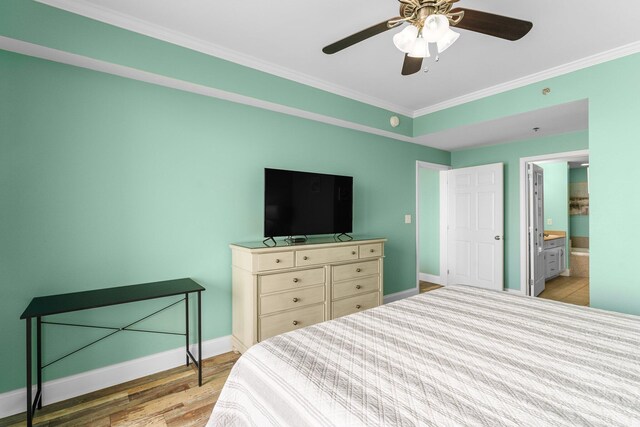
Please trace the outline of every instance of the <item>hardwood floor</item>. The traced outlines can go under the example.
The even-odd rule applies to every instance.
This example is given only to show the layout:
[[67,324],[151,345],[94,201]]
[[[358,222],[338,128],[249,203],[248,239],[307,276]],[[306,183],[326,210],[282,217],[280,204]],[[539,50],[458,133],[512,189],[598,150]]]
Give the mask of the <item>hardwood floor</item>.
[[585,306],[589,306],[590,302],[589,297],[589,278],[583,277],[568,277],[560,276],[545,283],[545,290],[538,297],[573,304]]
[[432,283],[424,281],[420,281],[420,287],[419,292],[422,293],[437,289],[442,287],[443,286]]
[[[209,417],[232,367],[240,355],[233,353],[226,353],[203,361],[203,387],[197,387],[197,375],[192,367],[183,366],[71,399],[46,406],[37,412],[33,426],[197,426],[204,426]],[[0,426],[26,426],[25,412],[8,418],[0,419]]]

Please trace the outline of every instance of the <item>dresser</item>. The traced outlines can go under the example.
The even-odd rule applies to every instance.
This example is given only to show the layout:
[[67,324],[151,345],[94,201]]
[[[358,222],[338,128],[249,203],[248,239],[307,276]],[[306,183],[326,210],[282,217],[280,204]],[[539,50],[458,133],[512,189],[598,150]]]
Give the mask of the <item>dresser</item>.
[[268,247],[263,242],[235,244],[230,245],[232,253],[232,344],[235,351],[243,352],[256,343],[276,335],[378,306],[383,301],[383,263],[385,238],[366,238],[341,241],[329,237],[311,239],[301,244],[288,244],[279,240],[275,246]]

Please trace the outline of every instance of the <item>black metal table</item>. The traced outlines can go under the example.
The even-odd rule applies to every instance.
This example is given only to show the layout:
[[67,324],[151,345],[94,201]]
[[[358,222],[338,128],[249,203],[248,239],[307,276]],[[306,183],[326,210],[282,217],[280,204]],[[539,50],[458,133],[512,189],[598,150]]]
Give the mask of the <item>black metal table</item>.
[[[35,410],[42,408],[42,370],[55,363],[119,332],[126,331],[155,333],[185,336],[186,344],[186,365],[189,366],[191,359],[198,370],[198,384],[202,386],[202,367],[201,360],[202,356],[201,333],[201,292],[206,289],[188,277],[174,280],[118,287],[39,297],[33,299],[23,313],[20,318],[26,320],[27,418],[27,426],[31,427]],[[128,324],[122,327],[112,327],[44,321],[42,317],[52,315],[166,297],[185,294],[183,298],[134,322]],[[42,324],[51,324],[67,326],[95,328],[109,330],[107,334],[100,338],[48,363],[43,366],[42,359]],[[185,333],[157,331],[133,328],[134,325],[183,301],[185,302]],[[198,356],[197,361],[189,349],[190,340],[189,331],[189,293],[197,293],[197,334]],[[36,318],[36,343],[37,387],[34,400],[32,395],[32,321]]]

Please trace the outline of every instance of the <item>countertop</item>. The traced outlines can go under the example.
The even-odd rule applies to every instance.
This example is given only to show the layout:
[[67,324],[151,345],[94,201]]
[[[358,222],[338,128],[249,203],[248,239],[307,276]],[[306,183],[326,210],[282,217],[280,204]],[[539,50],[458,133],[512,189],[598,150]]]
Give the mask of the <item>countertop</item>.
[[544,235],[544,241],[555,240],[555,239],[566,238],[566,232],[562,231],[559,231],[545,230]]

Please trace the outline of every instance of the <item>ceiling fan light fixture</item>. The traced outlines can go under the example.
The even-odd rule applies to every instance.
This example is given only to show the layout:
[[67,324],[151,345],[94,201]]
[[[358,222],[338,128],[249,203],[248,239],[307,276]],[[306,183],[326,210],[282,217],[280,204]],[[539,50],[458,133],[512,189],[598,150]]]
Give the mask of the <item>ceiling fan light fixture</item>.
[[442,53],[454,43],[460,36],[460,34],[448,28],[448,31],[437,41],[437,45],[438,53]]
[[409,57],[419,58],[423,58],[430,57],[430,54],[427,40],[422,37],[418,37],[414,42],[413,46],[411,50],[408,54]]
[[394,35],[393,40],[395,46],[401,51],[405,53],[408,53],[412,51],[414,43],[418,36],[418,28],[413,25],[409,25],[402,30],[398,33]]
[[449,22],[448,18],[444,15],[440,14],[432,14],[425,19],[424,24],[422,31],[423,37],[429,42],[437,42],[446,34],[449,29]]

